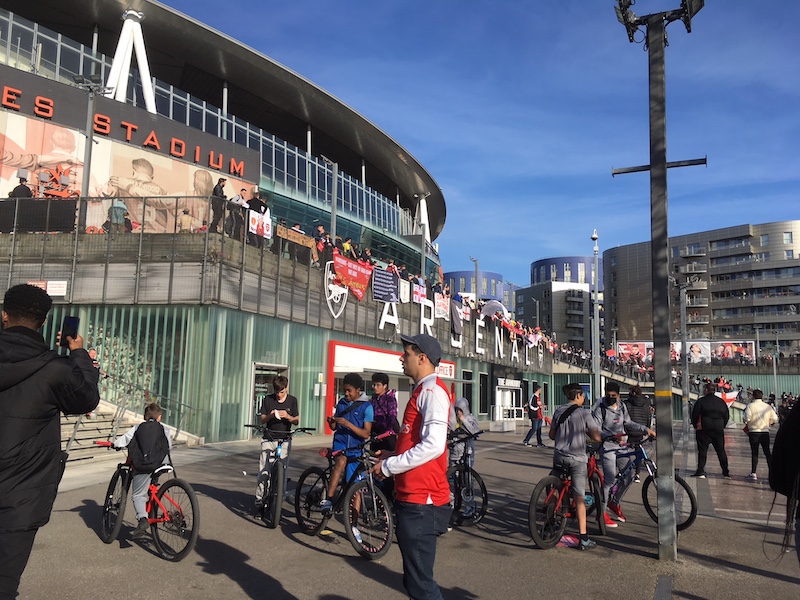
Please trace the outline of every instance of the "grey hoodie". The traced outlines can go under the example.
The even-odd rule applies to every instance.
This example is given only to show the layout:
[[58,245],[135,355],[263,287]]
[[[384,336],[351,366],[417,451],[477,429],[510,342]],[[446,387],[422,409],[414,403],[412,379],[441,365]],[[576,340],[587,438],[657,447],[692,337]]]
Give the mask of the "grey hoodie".
[[[455,427],[451,428],[452,432],[464,431],[472,434],[477,433],[480,429],[479,424],[475,416],[471,414],[468,399],[461,397],[456,400],[455,404],[455,408],[460,409],[463,414],[460,422],[456,421]],[[454,443],[451,449],[449,461],[451,465],[460,460],[463,456],[466,448],[470,454],[474,454],[474,438],[468,440]]]

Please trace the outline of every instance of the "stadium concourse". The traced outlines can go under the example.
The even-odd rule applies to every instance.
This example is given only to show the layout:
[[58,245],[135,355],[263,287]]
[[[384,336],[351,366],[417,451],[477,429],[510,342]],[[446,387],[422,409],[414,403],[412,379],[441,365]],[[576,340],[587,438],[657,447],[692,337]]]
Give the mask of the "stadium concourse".
[[[538,549],[532,544],[527,524],[528,502],[535,483],[550,471],[552,449],[528,448],[521,445],[523,426],[512,433],[485,433],[478,442],[476,467],[489,490],[489,512],[478,527],[454,529],[439,541],[436,575],[447,600],[555,598],[571,596],[643,599],[796,598],[800,573],[796,555],[780,553],[784,509],[780,497],[768,518],[773,499],[762,460],[758,482],[749,482],[749,446],[739,426],[725,431],[733,478],[725,481],[711,456],[706,480],[687,478],[697,492],[700,516],[678,539],[678,562],[658,561],[657,528],[645,512],[637,483],[623,501],[628,521],[600,538],[590,523],[590,534],[599,542],[595,551],[580,553],[571,548]],[[394,545],[383,559],[373,562],[360,559],[346,540],[340,519],[331,521],[331,536],[309,537],[300,533],[293,516],[293,489],[299,473],[308,466],[321,464],[317,450],[330,442],[325,436],[306,436],[293,448],[288,497],[280,527],[269,531],[251,517],[258,440],[179,448],[174,455],[178,473],[198,491],[202,516],[196,550],[180,563],[165,563],[147,544],[129,540],[134,523],[129,510],[119,541],[105,546],[98,536],[102,500],[118,454],[104,461],[69,464],[51,522],[40,531],[20,589],[23,598],[124,598],[140,592],[144,585],[165,596],[201,599],[270,597],[279,600],[338,600],[376,596],[386,600],[403,599],[401,553]],[[687,440],[676,422],[676,466],[684,477],[693,471],[696,463],[693,435]]]

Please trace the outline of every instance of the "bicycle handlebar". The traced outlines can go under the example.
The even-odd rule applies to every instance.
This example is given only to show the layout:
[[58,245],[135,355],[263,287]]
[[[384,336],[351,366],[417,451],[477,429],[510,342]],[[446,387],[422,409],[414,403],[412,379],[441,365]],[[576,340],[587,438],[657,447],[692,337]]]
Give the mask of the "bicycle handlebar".
[[299,427],[292,430],[286,431],[281,431],[271,430],[265,429],[266,424],[245,424],[244,427],[254,429],[260,432],[271,431],[276,433],[285,434],[291,436],[297,433],[306,433],[310,435],[310,432],[316,431],[316,428],[306,427]]
[[121,451],[121,448],[114,447],[112,442],[104,440],[96,440],[95,439],[94,444],[101,447],[105,447],[109,449],[113,449],[117,451]]

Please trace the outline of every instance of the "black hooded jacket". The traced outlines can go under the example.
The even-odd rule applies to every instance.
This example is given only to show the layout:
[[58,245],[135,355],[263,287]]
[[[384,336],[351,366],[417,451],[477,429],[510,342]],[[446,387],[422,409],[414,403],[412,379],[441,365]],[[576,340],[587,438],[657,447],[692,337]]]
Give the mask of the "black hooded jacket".
[[37,528],[48,522],[67,456],[62,452],[59,413],[82,414],[93,410],[99,403],[98,383],[99,373],[85,349],[71,351],[69,356],[60,356],[46,345],[40,333],[24,327],[12,327],[0,332],[0,532],[17,532]]

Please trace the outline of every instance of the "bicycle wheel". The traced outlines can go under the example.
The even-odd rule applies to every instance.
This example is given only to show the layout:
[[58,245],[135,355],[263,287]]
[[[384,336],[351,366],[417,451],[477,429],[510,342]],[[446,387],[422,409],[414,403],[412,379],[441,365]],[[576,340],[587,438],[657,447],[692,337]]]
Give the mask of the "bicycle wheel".
[[559,477],[549,475],[540,480],[533,491],[529,506],[529,526],[531,535],[535,544],[541,548],[546,549],[552,548],[560,541],[566,526],[567,518],[564,509],[559,500],[564,483]]
[[[368,481],[360,481],[351,486],[346,493],[343,504],[348,517],[345,521],[345,528],[348,539],[356,551],[362,556],[369,559],[379,559],[387,553],[391,545],[394,526],[390,507],[387,499],[378,486]],[[359,532],[357,537],[354,527]]]
[[[676,530],[681,532],[693,524],[697,516],[697,502],[695,494],[683,478],[676,473],[674,481]],[[642,493],[643,504],[650,517],[657,523],[658,517],[657,485],[653,476],[648,476],[643,484]]]
[[160,486],[157,493],[157,497],[160,503],[154,501],[151,510],[151,518],[160,521],[152,523],[152,531],[155,546],[160,555],[167,560],[174,561],[180,561],[191,552],[196,542],[199,531],[199,507],[195,493],[188,483],[180,479],[175,478],[167,481]]
[[603,485],[600,481],[600,476],[596,473],[589,478],[589,489],[587,490],[592,498],[592,505],[586,507],[586,516],[593,514],[596,522],[597,520],[597,529],[600,535],[606,535],[606,521],[603,510],[604,503],[603,490]]
[[319,467],[310,467],[304,471],[298,481],[295,493],[295,513],[298,524],[302,532],[308,535],[316,535],[324,526],[329,518],[319,511],[319,503],[326,498],[328,481],[325,472]]
[[127,478],[123,470],[117,469],[111,479],[105,498],[103,509],[100,532],[101,539],[104,543],[108,544],[114,541],[117,537],[122,527],[124,514],[128,491]]
[[271,470],[269,492],[267,498],[268,500],[262,512],[262,520],[266,515],[265,523],[268,528],[274,529],[279,525],[284,497],[284,476],[285,466],[282,460],[276,458]]
[[488,494],[484,483],[476,471],[470,467],[465,467],[461,465],[454,465],[448,469],[447,476],[453,500],[453,514],[451,518],[451,523],[468,526],[476,524],[482,520],[486,513],[488,505]]

